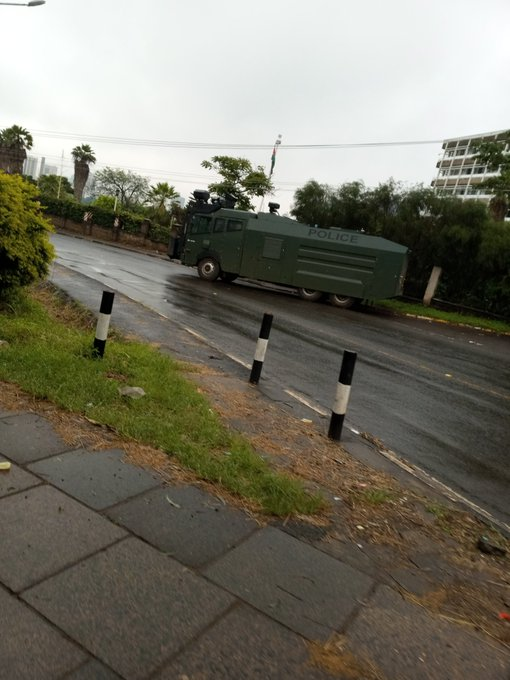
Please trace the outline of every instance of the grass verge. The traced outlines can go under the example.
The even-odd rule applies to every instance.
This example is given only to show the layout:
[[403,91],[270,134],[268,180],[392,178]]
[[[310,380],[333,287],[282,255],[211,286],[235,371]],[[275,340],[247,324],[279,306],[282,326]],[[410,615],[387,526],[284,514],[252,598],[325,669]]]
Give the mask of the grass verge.
[[453,312],[449,312],[424,306],[418,303],[408,303],[397,300],[381,300],[376,303],[378,307],[381,307],[400,314],[407,314],[415,316],[425,317],[454,324],[473,327],[500,333],[510,333],[510,324],[499,320],[484,318]]
[[[182,374],[186,368],[148,345],[125,340],[116,332],[109,338],[103,360],[93,358],[91,350],[94,334],[93,325],[87,315],[77,307],[60,299],[50,288],[44,288],[19,299],[9,308],[0,309],[0,340],[7,341],[0,346],[0,380],[14,383],[38,398],[49,400],[65,410],[81,414],[92,420],[109,426],[121,435],[161,449],[203,479],[220,484],[233,493],[251,500],[265,512],[281,516],[315,513],[326,504],[321,496],[308,493],[300,480],[275,472],[242,436],[227,429],[206,399]],[[125,385],[142,387],[147,395],[137,400],[120,396],[118,389]]]

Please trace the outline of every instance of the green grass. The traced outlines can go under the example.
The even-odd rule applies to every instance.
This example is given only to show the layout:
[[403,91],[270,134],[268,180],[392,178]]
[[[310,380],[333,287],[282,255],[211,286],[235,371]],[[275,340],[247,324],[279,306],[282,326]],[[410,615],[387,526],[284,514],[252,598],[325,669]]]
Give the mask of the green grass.
[[449,312],[428,307],[418,303],[408,303],[396,300],[381,300],[376,303],[377,307],[382,307],[400,314],[409,314],[415,316],[420,316],[443,321],[454,324],[462,324],[468,326],[489,330],[501,333],[510,333],[510,323],[498,320],[483,318],[455,312]]
[[[307,492],[301,482],[273,470],[267,462],[253,450],[249,442],[225,427],[206,399],[182,373],[190,367],[182,365],[147,345],[124,340],[117,332],[108,340],[103,360],[93,358],[91,350],[94,336],[90,321],[85,331],[83,312],[76,312],[76,319],[69,320],[63,313],[60,321],[55,318],[55,312],[63,303],[54,296],[51,302],[52,315],[43,304],[32,297],[27,297],[12,307],[0,310],[0,339],[9,343],[0,347],[0,380],[17,384],[24,390],[39,398],[49,400],[65,410],[82,414],[93,420],[114,428],[119,434],[159,448],[178,459],[182,465],[194,471],[200,478],[218,483],[230,491],[257,503],[265,512],[281,516],[296,514],[311,514],[324,506],[324,498]],[[136,400],[120,396],[118,388],[126,385],[142,387],[147,395]]]
[[379,505],[393,501],[397,498],[396,493],[390,490],[381,488],[365,489],[359,496],[361,500],[370,505]]

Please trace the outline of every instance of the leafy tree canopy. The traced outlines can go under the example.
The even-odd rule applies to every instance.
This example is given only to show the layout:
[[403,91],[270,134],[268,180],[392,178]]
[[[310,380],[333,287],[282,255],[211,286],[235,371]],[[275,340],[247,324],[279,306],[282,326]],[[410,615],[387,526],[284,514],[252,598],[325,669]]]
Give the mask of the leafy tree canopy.
[[115,197],[113,196],[100,195],[92,201],[92,205],[96,206],[105,210],[113,211],[115,207]]
[[18,125],[14,125],[0,131],[0,169],[10,174],[20,174],[21,176],[24,161],[27,155],[27,150],[31,149],[33,145],[33,139],[31,134],[24,128]]
[[73,196],[73,188],[70,182],[66,177],[54,175],[42,175],[37,179],[37,184],[42,194],[46,196],[50,196],[53,198],[69,198]]
[[503,221],[507,214],[510,203],[510,150],[505,150],[510,148],[510,130],[505,133],[501,139],[490,141],[482,141],[477,147],[477,159],[482,163],[487,165],[490,172],[497,172],[499,169],[499,174],[488,178],[483,181],[480,186],[486,189],[493,196],[489,204],[489,208],[492,216],[496,221]]
[[253,210],[254,206],[250,200],[255,197],[261,197],[272,192],[274,188],[270,178],[266,175],[262,166],[253,167],[249,159],[226,156],[215,156],[208,160],[204,160],[201,165],[205,168],[215,171],[222,179],[216,182],[212,182],[207,186],[210,192],[224,198],[228,193],[236,199],[236,208],[243,210]]
[[10,149],[29,150],[33,147],[33,138],[30,132],[24,128],[18,125],[14,125],[0,131],[0,146]]
[[82,163],[91,164],[95,164],[96,160],[95,154],[90,145],[86,144],[82,144],[73,148],[71,154],[75,162]]
[[179,195],[173,186],[171,186],[166,182],[161,182],[151,186],[146,199],[149,205],[153,208],[156,213],[170,208],[172,204],[178,200]]
[[334,226],[347,229],[362,230],[370,234],[379,235],[407,246],[410,251],[405,293],[418,298],[423,295],[432,267],[436,265],[443,268],[439,294],[444,299],[503,314],[510,315],[510,231],[506,224],[492,221],[484,203],[474,200],[462,200],[455,197],[439,196],[431,188],[420,186],[406,188],[392,179],[373,189],[368,188],[361,182],[350,182],[335,188],[312,180],[296,191],[291,212],[299,221],[328,228]]
[[144,203],[151,187],[148,179],[131,171],[107,167],[103,170],[99,171],[95,174],[95,182],[94,191],[96,195],[102,194],[118,198],[118,200],[123,208],[132,210]]

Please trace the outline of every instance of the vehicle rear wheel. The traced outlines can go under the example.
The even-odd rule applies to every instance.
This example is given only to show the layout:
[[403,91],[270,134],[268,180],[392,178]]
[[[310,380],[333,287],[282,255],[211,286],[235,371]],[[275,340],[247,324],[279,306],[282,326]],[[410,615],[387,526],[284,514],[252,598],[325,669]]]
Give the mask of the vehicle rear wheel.
[[221,271],[220,276],[221,280],[228,283],[232,282],[238,278],[238,274],[225,272]]
[[311,289],[303,288],[298,288],[298,294],[301,298],[301,299],[314,302],[320,300],[324,294],[322,292]]
[[220,267],[218,262],[214,258],[208,257],[200,260],[197,266],[197,270],[200,278],[211,282],[216,280],[220,274]]
[[329,301],[333,306],[345,309],[351,308],[355,304],[356,298],[334,294],[330,294]]

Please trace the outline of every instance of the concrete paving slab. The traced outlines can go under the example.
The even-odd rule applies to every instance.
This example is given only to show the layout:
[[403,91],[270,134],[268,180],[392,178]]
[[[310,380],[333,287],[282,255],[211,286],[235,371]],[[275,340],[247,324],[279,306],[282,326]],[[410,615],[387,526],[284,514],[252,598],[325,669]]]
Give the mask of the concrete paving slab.
[[56,433],[50,423],[44,418],[35,414],[25,413],[26,414],[13,415],[0,419],[0,453],[19,464],[23,464],[66,451],[70,448]]
[[19,591],[48,576],[67,565],[103,548],[126,535],[125,531],[111,522],[83,506],[52,487],[46,485],[42,485],[12,496],[8,496],[0,500],[0,543],[2,554],[0,562],[0,581],[13,590]]
[[98,661],[94,659],[89,661],[73,672],[69,675],[66,676],[65,680],[120,680],[120,676],[109,669]]
[[0,680],[53,680],[78,667],[87,658],[85,653],[61,634],[51,625],[17,598],[0,587],[0,618],[2,631],[0,635]]
[[389,574],[395,583],[406,591],[418,597],[422,597],[433,590],[437,589],[437,585],[427,578],[424,573],[414,569],[404,568],[390,570]]
[[7,471],[0,471],[0,498],[29,488],[41,484],[41,480],[12,463],[11,468]]
[[124,678],[144,678],[160,666],[179,649],[212,623],[232,605],[233,597],[194,574],[174,560],[136,538],[128,538],[26,591],[23,598],[105,664]]
[[355,543],[347,539],[338,539],[327,537],[326,539],[313,542],[313,546],[357,570],[358,570],[375,579],[380,581],[385,575],[380,566],[371,556],[371,547],[363,543]]
[[268,680],[329,680],[334,677],[338,680],[338,675],[333,676],[311,664],[305,641],[299,636],[262,614],[246,606],[242,605],[229,613],[208,630],[169,665],[156,675],[154,680],[173,680],[180,678],[207,680]]
[[341,628],[362,600],[368,595],[373,583],[372,579],[348,566],[278,530],[268,527],[260,531],[204,571],[205,575],[256,608],[300,634],[312,640],[325,640],[335,631]]
[[124,452],[119,450],[107,450],[91,451],[80,449],[33,463],[27,467],[47,481],[96,510],[101,510],[162,484],[161,478],[155,474],[133,465],[126,461]]
[[430,615],[425,609],[407,602],[396,592],[385,586],[381,586],[366,608],[362,609],[358,617],[348,629],[347,636],[349,647],[354,654],[361,653],[377,665],[388,678],[395,680],[450,680],[500,680],[507,677],[510,670],[510,653],[498,648],[496,641],[487,639],[468,629]]
[[107,515],[156,547],[188,566],[198,567],[220,556],[256,529],[258,525],[244,513],[227,506],[218,499],[194,487],[168,487],[152,491],[108,511]]

